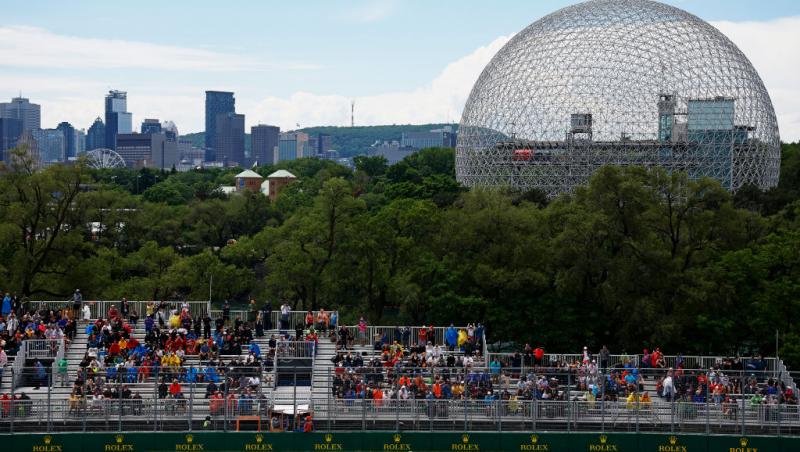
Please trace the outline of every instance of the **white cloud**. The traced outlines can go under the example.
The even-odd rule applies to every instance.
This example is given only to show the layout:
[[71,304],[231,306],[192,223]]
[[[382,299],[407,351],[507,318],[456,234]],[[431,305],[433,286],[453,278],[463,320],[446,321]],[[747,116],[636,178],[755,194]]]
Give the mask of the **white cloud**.
[[342,17],[346,20],[359,23],[371,23],[378,22],[388,17],[396,11],[398,4],[397,0],[369,0],[361,4],[343,11]]
[[286,62],[269,65],[249,57],[228,54],[202,49],[163,45],[144,42],[122,40],[86,38],[56,34],[40,28],[23,26],[2,26],[0,30],[0,65],[17,67],[82,69],[137,68],[153,70],[224,71],[257,70],[267,70],[279,67],[283,70],[288,69],[316,69],[316,65],[294,62]]
[[[396,92],[355,98],[355,121],[358,125],[403,124],[454,121],[459,121],[464,104],[474,83],[493,55],[511,38],[503,36],[450,64],[431,82],[410,92]],[[348,125],[350,121],[350,98],[339,95],[318,95],[301,92],[293,95],[287,99],[268,97],[248,110],[249,122],[261,122],[279,125],[282,129],[295,127],[298,123],[302,126],[325,125]]]
[[800,140],[800,85],[797,81],[797,76],[800,72],[800,62],[797,47],[800,42],[800,17],[787,17],[769,21],[732,22],[724,21],[711,23],[732,40],[750,60],[764,82],[772,100],[777,116],[782,141],[791,142]]

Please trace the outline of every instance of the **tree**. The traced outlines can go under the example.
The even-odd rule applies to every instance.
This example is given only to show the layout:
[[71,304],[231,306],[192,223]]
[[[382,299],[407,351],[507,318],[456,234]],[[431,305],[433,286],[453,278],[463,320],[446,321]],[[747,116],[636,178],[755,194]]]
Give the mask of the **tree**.
[[45,283],[47,278],[66,276],[66,259],[79,256],[82,239],[80,230],[68,227],[72,220],[74,202],[81,192],[81,186],[85,179],[85,168],[83,164],[69,165],[56,165],[43,169],[38,169],[36,163],[25,147],[11,150],[8,171],[0,187],[0,216],[6,236],[14,239],[3,244],[3,254],[10,257],[11,265],[15,270],[15,282],[24,296],[43,294],[54,296],[67,295],[53,290]]

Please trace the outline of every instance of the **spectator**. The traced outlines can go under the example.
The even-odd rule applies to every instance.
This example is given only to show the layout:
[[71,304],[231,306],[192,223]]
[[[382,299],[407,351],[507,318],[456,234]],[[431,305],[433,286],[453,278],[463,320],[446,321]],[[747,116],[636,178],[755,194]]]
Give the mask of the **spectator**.
[[11,313],[12,309],[11,298],[9,293],[6,293],[2,301],[2,308],[0,308],[0,316],[1,314],[4,318],[6,317]]
[[73,315],[76,319],[81,311],[81,307],[83,300],[81,293],[79,289],[75,289],[72,299]]
[[8,362],[8,358],[6,353],[3,347],[1,345],[0,347],[0,387],[2,387],[2,385],[4,370]]

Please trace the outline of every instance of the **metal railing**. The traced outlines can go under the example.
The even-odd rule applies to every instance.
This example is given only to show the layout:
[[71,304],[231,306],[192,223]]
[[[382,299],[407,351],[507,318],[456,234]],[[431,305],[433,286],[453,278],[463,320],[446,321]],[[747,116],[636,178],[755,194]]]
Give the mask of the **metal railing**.
[[276,358],[312,358],[315,356],[316,344],[314,341],[307,341],[303,340],[299,341],[282,339],[277,342],[276,349]]

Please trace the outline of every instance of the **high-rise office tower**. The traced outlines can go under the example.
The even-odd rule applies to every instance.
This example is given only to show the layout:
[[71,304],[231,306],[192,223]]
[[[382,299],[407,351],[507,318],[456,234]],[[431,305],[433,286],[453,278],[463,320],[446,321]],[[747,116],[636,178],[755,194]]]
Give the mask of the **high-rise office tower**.
[[65,140],[65,159],[68,159],[77,155],[76,139],[75,134],[75,128],[68,122],[62,122],[55,128],[63,133]]
[[81,130],[76,130],[74,135],[75,137],[75,155],[80,156],[86,152],[86,134],[84,130],[80,129]]
[[132,132],[132,114],[127,111],[127,92],[111,90],[105,99],[105,144],[108,149],[116,150],[116,138],[117,134],[128,134]]
[[245,118],[243,114],[229,113],[222,113],[217,115],[216,119],[215,136],[215,160],[231,166],[244,164],[244,143],[245,127],[244,129]]
[[41,105],[30,103],[28,98],[17,97],[12,99],[10,103],[0,103],[0,118],[4,118],[17,119],[21,121],[23,130],[35,130],[41,128]]
[[145,119],[141,125],[141,134],[162,133],[162,125],[158,119]]
[[91,151],[95,149],[105,148],[105,125],[99,116],[90,127],[86,135],[86,142],[85,151]]
[[0,160],[4,159],[5,152],[10,149],[15,148],[22,133],[22,120],[11,118],[0,118]]
[[251,127],[251,160],[259,165],[276,164],[276,154],[280,139],[280,128],[276,126],[266,125],[259,125]]
[[66,158],[66,140],[62,130],[56,129],[38,129],[31,132],[37,144],[38,153],[42,163],[46,164],[64,162]]
[[234,93],[230,92],[214,91],[206,91],[205,112],[205,136],[206,158],[207,161],[219,160],[216,155],[215,147],[217,142],[216,139],[216,130],[217,126],[216,122],[218,115],[223,114],[235,113],[235,102]]
[[320,156],[325,156],[327,151],[332,149],[332,136],[328,134],[319,134],[317,137],[317,143],[316,151],[317,155],[322,155]]

